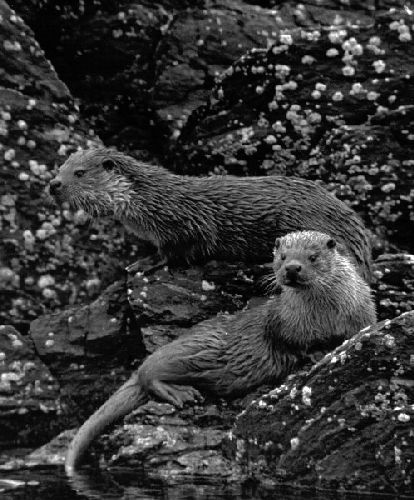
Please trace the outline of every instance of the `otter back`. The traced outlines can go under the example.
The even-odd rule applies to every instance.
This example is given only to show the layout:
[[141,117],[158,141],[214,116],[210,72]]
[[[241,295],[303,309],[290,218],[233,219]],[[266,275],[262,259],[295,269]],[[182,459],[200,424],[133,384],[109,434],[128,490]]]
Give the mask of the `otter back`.
[[154,243],[162,254],[172,261],[198,262],[210,259],[242,260],[260,262],[270,261],[275,237],[284,235],[292,231],[313,230],[325,232],[336,238],[343,246],[356,265],[361,275],[369,281],[371,272],[371,255],[370,246],[361,220],[354,211],[315,182],[297,178],[277,176],[242,178],[227,176],[200,177],[177,176],[158,166],[144,164],[134,158],[109,149],[102,148],[77,152],[70,157],[60,169],[59,173],[51,183],[51,189],[59,199],[69,201],[74,208],[82,208],[93,217],[111,216],[119,220],[137,235]]

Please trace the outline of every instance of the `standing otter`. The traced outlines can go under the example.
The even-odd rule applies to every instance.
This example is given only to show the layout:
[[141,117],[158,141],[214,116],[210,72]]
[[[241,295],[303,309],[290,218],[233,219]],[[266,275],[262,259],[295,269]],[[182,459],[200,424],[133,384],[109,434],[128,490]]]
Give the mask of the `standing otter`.
[[343,244],[363,277],[370,281],[371,251],[363,224],[354,211],[316,183],[299,178],[276,176],[242,178],[229,176],[195,177],[173,175],[162,167],[145,164],[131,157],[109,149],[102,148],[76,152],[61,166],[58,174],[50,183],[50,192],[62,201],[68,201],[73,208],[85,210],[91,217],[111,216],[120,221],[141,238],[151,241],[170,262],[184,260],[188,262],[210,259],[235,260],[270,262],[274,238],[296,230],[314,230],[326,232]]
[[68,448],[65,467],[68,474],[72,473],[89,444],[111,423],[143,404],[152,396],[180,407],[186,402],[199,398],[198,388],[221,397],[232,397],[246,393],[263,384],[274,384],[293,370],[304,353],[311,353],[312,349],[335,345],[376,321],[376,314],[369,287],[358,274],[352,262],[338,252],[334,239],[325,234],[312,231],[291,233],[276,241],[274,253],[274,284],[282,289],[280,293],[259,307],[241,312],[229,317],[217,317],[194,326],[190,332],[162,347],[149,356],[127,382],[98,409],[81,427]]

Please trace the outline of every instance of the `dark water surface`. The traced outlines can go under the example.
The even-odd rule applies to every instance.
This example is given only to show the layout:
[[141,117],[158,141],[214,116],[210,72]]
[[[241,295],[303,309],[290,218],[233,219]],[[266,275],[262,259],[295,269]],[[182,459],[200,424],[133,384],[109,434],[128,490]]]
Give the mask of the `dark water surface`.
[[265,490],[262,487],[259,491],[254,485],[227,485],[219,478],[213,478],[207,481],[205,477],[199,479],[193,478],[187,482],[180,481],[176,484],[168,484],[151,480],[135,471],[125,469],[103,473],[92,471],[85,472],[73,479],[68,480],[65,476],[63,468],[49,467],[11,471],[0,471],[0,500],[19,500],[23,499],[40,500],[68,500],[91,499],[116,500],[137,500],[152,499],[175,500],[239,500],[250,499],[301,500],[305,499],[316,500],[362,500],[373,499],[384,500],[398,497],[387,495],[346,495],[333,492],[324,492],[312,493],[308,491],[296,491],[291,489]]

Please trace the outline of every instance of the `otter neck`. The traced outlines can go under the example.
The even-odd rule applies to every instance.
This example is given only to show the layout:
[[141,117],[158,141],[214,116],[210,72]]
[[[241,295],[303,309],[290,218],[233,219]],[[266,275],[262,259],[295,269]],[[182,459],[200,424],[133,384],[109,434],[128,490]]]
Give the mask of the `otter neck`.
[[[324,282],[323,287],[313,286],[297,289],[284,286],[280,295],[276,299],[274,306],[269,309],[269,316],[274,318],[276,314],[279,321],[268,321],[268,335],[272,336],[274,343],[284,345],[287,350],[297,351],[298,349],[308,351],[317,346],[325,343],[327,339],[333,339],[334,343],[336,337],[339,341],[343,340],[345,334],[346,320],[350,313],[350,302],[349,297],[353,295],[351,290],[347,290],[348,284],[353,281],[351,277],[347,275],[346,280],[336,277],[329,282]],[[271,325],[277,325],[273,330]],[[344,301],[344,294],[348,297]]]
[[214,208],[207,198],[207,193],[198,188],[193,178],[174,175],[161,167],[147,166],[145,172],[137,178],[132,178],[130,195],[126,203],[115,203],[114,216],[140,238],[150,241],[157,246],[161,253],[168,255],[175,252],[179,246],[185,248],[185,254],[189,257],[200,249],[207,254],[214,249],[216,239]]

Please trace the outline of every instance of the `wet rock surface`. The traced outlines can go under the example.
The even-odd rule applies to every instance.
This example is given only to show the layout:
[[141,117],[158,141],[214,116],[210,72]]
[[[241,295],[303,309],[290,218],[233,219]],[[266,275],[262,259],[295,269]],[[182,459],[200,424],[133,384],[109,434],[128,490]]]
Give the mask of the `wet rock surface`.
[[[61,400],[59,384],[48,368],[39,358],[32,344],[11,326],[1,325],[0,330],[0,447],[4,447],[21,444],[36,443],[45,436],[51,436],[53,432],[50,427],[53,421],[64,411]],[[45,429],[49,430],[48,434]]]
[[391,319],[405,312],[414,311],[414,263],[412,255],[402,254],[383,254],[376,259],[374,270],[374,280],[373,287],[375,294],[379,319]]
[[[260,303],[268,290],[269,267],[217,262],[189,269],[163,268],[153,272],[143,264],[127,275],[124,266],[151,252],[110,221],[89,223],[82,214],[51,206],[44,189],[58,166],[73,149],[99,144],[101,139],[145,159],[162,158],[166,166],[180,173],[199,174],[228,172],[239,175],[287,174],[319,180],[362,215],[371,232],[376,258],[373,284],[380,321],[414,310],[413,214],[412,122],[413,17],[411,3],[397,1],[359,2],[263,2],[258,5],[241,2],[112,2],[10,1],[17,14],[0,0],[2,60],[0,75],[0,164],[6,183],[0,187],[0,319],[15,326],[0,328],[0,426],[6,430],[7,446],[42,444],[62,430],[78,426],[126,379],[146,355],[206,319]],[[152,401],[130,415],[93,447],[94,459],[112,468],[131,466],[168,481],[195,475],[239,481],[253,476],[261,485],[285,482],[294,485],[349,490],[412,493],[412,356],[413,312],[359,335],[311,369],[292,378],[262,398],[263,391],[237,402],[209,401],[179,411],[169,405]],[[12,468],[63,463],[64,450],[74,431],[66,431],[51,443],[22,459],[7,464]],[[80,98],[80,110],[72,94]]]
[[[337,23],[312,28],[286,30],[270,48],[251,52],[243,56],[218,77],[208,103],[192,114],[173,147],[169,159],[177,171],[189,173],[227,172],[238,175],[266,175],[274,173],[299,176],[323,182],[333,192],[360,213],[369,228],[384,241],[386,247],[392,244],[412,251],[412,240],[409,236],[412,225],[413,190],[412,148],[414,136],[412,132],[412,71],[413,59],[411,37],[412,11],[397,10],[390,12],[376,12],[374,17],[361,17],[360,22],[346,27],[347,13],[343,11],[337,13]],[[304,6],[297,10],[308,16],[310,7]]]
[[414,312],[383,322],[360,333],[328,355],[309,371],[291,377],[289,381],[254,403],[238,417],[233,433],[233,452],[251,473],[262,473],[276,480],[302,485],[349,490],[397,493],[413,493],[414,436],[413,431],[413,366]]
[[274,16],[268,8],[232,0],[219,3],[208,1],[146,1],[96,2],[79,5],[70,1],[54,2],[45,1],[40,7],[35,1],[29,8],[26,2],[12,0],[12,5],[21,12],[24,18],[33,29],[42,46],[73,93],[83,101],[83,115],[88,118],[102,139],[123,148],[157,150],[164,149],[163,137],[168,139],[176,134],[191,112],[204,102],[216,76],[247,50],[265,45],[275,29]]
[[31,31],[17,14],[2,0],[0,6],[1,25],[0,42],[2,49],[0,56],[0,163],[3,181],[0,185],[0,298],[2,305],[0,309],[0,321],[13,325],[23,332],[27,332],[29,322],[40,314],[70,304],[90,302],[106,286],[114,281],[137,249],[136,244],[124,239],[124,230],[104,221],[91,224],[81,212],[73,213],[65,207],[61,208],[53,204],[45,189],[55,170],[75,148],[102,144],[79,113],[79,108],[65,84],[60,80]]

